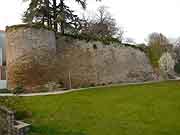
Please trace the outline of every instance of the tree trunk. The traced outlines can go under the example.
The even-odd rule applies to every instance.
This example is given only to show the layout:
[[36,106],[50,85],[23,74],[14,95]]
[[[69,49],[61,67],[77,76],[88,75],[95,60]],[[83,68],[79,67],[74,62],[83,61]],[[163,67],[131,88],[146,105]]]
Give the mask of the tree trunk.
[[50,28],[52,28],[52,24],[53,26],[52,21],[51,17],[50,16]]
[[54,29],[56,33],[58,31],[57,22],[57,4],[56,0],[53,0],[53,19],[54,23],[53,21],[54,25]]
[[51,20],[50,15],[50,11],[49,7],[50,9],[49,4],[50,3],[49,0],[45,0],[45,2],[47,9],[47,13],[46,11],[47,17],[47,22],[48,28],[52,27],[50,25],[50,18]]
[[60,25],[61,30],[61,34],[62,34],[66,33],[63,31],[65,31],[64,20],[65,19],[64,16],[64,0],[61,0],[60,3],[60,10],[62,17],[61,21],[60,22],[61,27]]
[[43,27],[45,23],[45,19],[43,14],[42,23]]

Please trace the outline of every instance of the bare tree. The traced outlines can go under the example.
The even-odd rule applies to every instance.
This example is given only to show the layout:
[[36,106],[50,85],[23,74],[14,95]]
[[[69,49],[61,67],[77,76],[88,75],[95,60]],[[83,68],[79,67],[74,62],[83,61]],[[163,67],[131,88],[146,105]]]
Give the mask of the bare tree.
[[154,32],[155,33],[150,34],[149,37],[149,46],[157,44],[155,45],[164,45],[165,46],[169,44],[169,41],[163,34]]
[[104,6],[102,6],[98,8],[96,14],[93,15],[93,17],[84,18],[85,22],[86,22],[84,26],[85,26],[82,31],[84,33],[85,33],[96,36],[101,37],[117,37],[121,40],[124,33],[123,29],[119,27],[118,26],[115,19],[112,16],[108,10],[107,10],[108,8]]
[[172,51],[172,47],[173,47],[171,43],[170,43],[168,38],[162,34],[160,33],[153,33],[149,35],[149,39],[148,44],[150,47],[157,47],[162,49],[162,51],[170,51],[168,52]]
[[171,53],[172,51],[172,46],[169,41],[168,38],[166,38],[163,34],[159,33],[153,33],[149,35],[148,42],[148,54],[152,63],[154,67],[159,67],[159,61],[160,57],[164,54],[162,53],[169,52]]
[[113,19],[109,11],[107,11],[108,7],[104,6],[101,6],[97,9],[96,18],[97,23],[103,23],[101,24],[108,22]]

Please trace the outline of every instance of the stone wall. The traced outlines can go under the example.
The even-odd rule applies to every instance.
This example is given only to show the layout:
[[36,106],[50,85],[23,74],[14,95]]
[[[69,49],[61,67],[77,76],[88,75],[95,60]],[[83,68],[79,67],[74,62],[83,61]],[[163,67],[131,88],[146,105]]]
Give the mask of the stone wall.
[[5,108],[0,106],[0,135],[13,135],[13,131],[14,117],[14,113]]
[[75,40],[70,38],[64,37],[59,37],[57,41],[57,53],[58,59],[61,63],[58,67],[60,72],[59,73],[60,80],[63,82],[66,87],[72,86],[73,87],[79,87],[99,85],[108,84],[128,82],[139,82],[153,80],[154,78],[153,70],[148,58],[146,57],[145,53],[141,52],[140,50],[129,47],[125,47],[115,44],[108,45],[104,45],[100,42],[90,42]]
[[100,42],[87,41],[74,39],[69,37],[65,37],[59,36],[55,41],[55,35],[53,32],[43,29],[37,29],[37,28],[21,26],[22,27],[11,27],[7,29],[7,68],[8,88],[14,88],[20,83],[27,89],[31,90],[38,86],[48,84],[51,82],[54,82],[50,84],[61,84],[67,88],[74,88],[92,86],[108,84],[128,82],[140,82],[144,81],[153,80],[154,78],[153,70],[145,53],[141,52],[140,50],[129,47],[124,47],[118,44],[104,45]]
[[30,128],[30,125],[23,122],[17,121],[16,121],[14,116],[14,112],[11,111],[4,107],[0,106],[0,135],[27,135],[28,132]]
[[16,26],[8,27],[6,31],[7,35],[6,37],[7,39],[6,49],[7,59],[7,72],[8,88],[12,89],[13,88],[17,86],[19,84],[21,84],[25,86],[30,89],[34,86],[40,85],[46,83],[51,78],[48,78],[49,71],[50,71],[48,66],[53,64],[50,63],[54,56],[56,51],[56,43],[55,36],[54,32],[45,29],[41,29],[31,26],[22,25],[20,26]]

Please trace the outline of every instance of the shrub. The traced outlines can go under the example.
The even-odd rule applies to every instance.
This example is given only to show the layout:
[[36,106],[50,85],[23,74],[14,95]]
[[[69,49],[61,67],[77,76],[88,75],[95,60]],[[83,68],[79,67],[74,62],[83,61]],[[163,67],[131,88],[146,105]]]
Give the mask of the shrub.
[[149,57],[151,63],[154,68],[158,68],[159,70],[159,60],[163,54],[163,53],[168,52],[170,52],[172,47],[172,46],[169,42],[169,41],[163,34],[159,33],[153,33],[149,35],[148,40],[148,48],[147,53]]
[[14,88],[13,91],[14,94],[20,94],[25,92],[25,90],[22,85],[18,84],[20,85],[16,85],[18,86]]
[[161,47],[157,46],[152,46],[148,48],[147,52],[151,63],[154,68],[159,68],[159,60],[162,55],[165,51],[163,51],[163,49]]
[[112,43],[120,43],[121,45],[121,40],[120,42],[118,38],[115,38],[110,36],[102,37],[94,35],[89,35],[91,34],[82,33],[84,34],[75,34],[77,35],[69,34],[65,34],[63,35],[59,34],[59,36],[64,36],[74,38],[72,39],[86,40],[87,42],[92,41],[99,41],[105,44],[106,45],[108,45]]

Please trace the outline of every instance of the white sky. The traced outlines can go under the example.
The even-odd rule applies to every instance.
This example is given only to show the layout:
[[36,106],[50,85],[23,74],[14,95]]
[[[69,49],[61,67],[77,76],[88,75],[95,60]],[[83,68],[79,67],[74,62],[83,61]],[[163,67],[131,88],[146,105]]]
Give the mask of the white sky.
[[[95,10],[98,6],[103,5],[108,6],[109,10],[116,19],[119,25],[123,27],[124,27],[125,31],[126,31],[125,35],[126,37],[130,37],[134,39],[138,42],[143,42],[145,38],[147,38],[148,34],[154,32],[160,32],[170,38],[175,38],[180,37],[180,0],[104,0],[100,3],[101,2],[95,2],[95,0],[87,0],[88,2],[88,10]],[[5,29],[5,26],[10,25],[21,23],[21,17],[27,6],[27,4],[25,4],[20,0],[1,0],[0,7],[0,29]],[[79,10],[78,5],[74,4],[71,4],[74,8]],[[66,0],[69,1],[73,1],[71,0]]]

